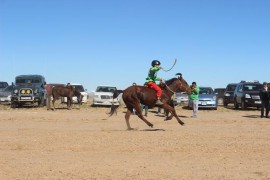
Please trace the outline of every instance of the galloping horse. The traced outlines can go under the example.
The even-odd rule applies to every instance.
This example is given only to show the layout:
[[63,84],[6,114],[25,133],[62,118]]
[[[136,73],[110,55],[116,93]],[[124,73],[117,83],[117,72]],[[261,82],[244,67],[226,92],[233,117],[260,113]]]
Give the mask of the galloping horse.
[[[125,117],[126,122],[128,130],[132,130],[129,121],[130,116],[133,110],[133,107],[136,111],[138,117],[145,122],[148,126],[153,127],[153,124],[146,120],[143,116],[140,108],[140,104],[142,104],[146,105],[150,107],[154,107],[157,100],[156,93],[156,91],[150,88],[143,86],[131,86],[124,90],[118,90],[114,91],[113,96],[114,99],[118,97],[119,94],[123,93],[122,97],[127,107],[127,111]],[[189,95],[191,92],[191,88],[183,78],[181,73],[177,73],[176,75],[180,75],[176,78],[173,78],[160,85],[162,89],[163,93],[162,92],[161,100],[164,104],[160,106],[173,115],[169,118],[171,118],[174,116],[177,120],[179,124],[184,125],[184,122],[182,122],[176,113],[175,109],[170,105],[169,106],[171,99],[172,95],[174,94],[176,90],[179,90],[183,92],[187,92]],[[111,117],[116,111],[116,109],[119,107],[112,104],[111,109],[109,113]]]
[[55,109],[55,105],[54,104],[56,100],[60,97],[67,97],[67,106],[68,110],[70,110],[72,105],[72,98],[73,96],[77,96],[78,100],[78,104],[82,104],[82,99],[83,97],[80,92],[71,86],[69,87],[58,86],[54,86],[51,91],[51,94],[53,98],[52,102],[53,106],[53,110]]

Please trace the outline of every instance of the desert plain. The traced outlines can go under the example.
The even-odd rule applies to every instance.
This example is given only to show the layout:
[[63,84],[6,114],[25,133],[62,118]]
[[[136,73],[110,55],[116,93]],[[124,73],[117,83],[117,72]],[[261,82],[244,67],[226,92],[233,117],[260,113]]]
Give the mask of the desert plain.
[[166,179],[229,179],[270,179],[270,118],[260,118],[260,111],[256,109],[240,110],[235,110],[231,107],[225,108],[219,105],[218,110],[199,110],[198,118],[191,118],[192,111],[181,106],[175,107],[181,120],[185,122],[185,126],[180,126],[174,117],[171,121],[164,121],[163,115],[157,114],[157,108],[150,109],[147,118],[154,125],[153,129],[149,127],[135,115],[131,116],[130,121],[133,131],[127,131],[126,123],[124,118],[126,109],[122,104],[117,111],[117,115],[108,117],[109,107],[93,107],[89,104],[80,105],[74,105],[72,110],[67,110],[63,104],[58,104],[58,108],[54,111],[49,111],[45,108],[27,107],[11,109],[8,105],[2,104],[0,108],[0,179],[7,180],[35,180],[40,179],[71,180],[106,179],[110,180],[143,179],[151,180]]

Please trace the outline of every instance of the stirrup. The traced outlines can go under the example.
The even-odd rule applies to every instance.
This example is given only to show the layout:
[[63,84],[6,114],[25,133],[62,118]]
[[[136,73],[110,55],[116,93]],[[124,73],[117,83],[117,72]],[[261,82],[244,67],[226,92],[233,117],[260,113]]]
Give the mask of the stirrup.
[[163,104],[160,100],[159,98],[156,103],[156,105],[163,105]]

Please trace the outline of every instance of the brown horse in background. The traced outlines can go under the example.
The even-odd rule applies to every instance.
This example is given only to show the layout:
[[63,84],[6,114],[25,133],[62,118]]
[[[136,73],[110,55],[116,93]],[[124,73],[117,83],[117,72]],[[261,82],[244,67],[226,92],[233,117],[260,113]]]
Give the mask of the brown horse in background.
[[[156,95],[156,91],[150,88],[143,86],[131,86],[124,90],[118,90],[114,91],[113,96],[114,99],[118,97],[119,94],[123,93],[122,97],[127,107],[127,111],[125,117],[126,122],[128,130],[132,130],[129,121],[130,116],[133,110],[133,107],[136,111],[138,117],[145,122],[148,126],[153,127],[153,124],[146,120],[142,114],[140,107],[140,104],[143,104],[151,108],[155,106],[157,99]],[[182,122],[176,113],[175,109],[170,104],[171,98],[173,94],[174,94],[176,90],[180,90],[182,92],[187,92],[189,95],[191,92],[191,88],[183,78],[181,73],[177,73],[176,75],[180,75],[176,78],[173,78],[169,80],[164,83],[161,83],[160,87],[162,88],[162,93],[161,100],[164,104],[160,106],[173,115],[169,118],[171,118],[174,116],[177,120],[179,124],[184,125],[184,122]],[[111,117],[116,111],[116,109],[119,107],[112,104],[111,109],[109,113]]]
[[59,97],[67,97],[67,109],[70,110],[72,106],[72,97],[75,96],[76,96],[78,100],[78,104],[82,104],[82,100],[83,96],[80,92],[71,86],[69,87],[57,86],[53,86],[51,90],[51,94],[53,98],[52,102],[53,106],[53,109],[51,110],[55,110],[55,106],[54,104],[57,99],[59,99]]

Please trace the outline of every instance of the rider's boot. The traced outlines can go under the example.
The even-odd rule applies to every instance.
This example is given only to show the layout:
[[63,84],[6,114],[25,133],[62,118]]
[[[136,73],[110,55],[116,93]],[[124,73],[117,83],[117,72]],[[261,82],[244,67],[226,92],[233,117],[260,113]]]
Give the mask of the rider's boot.
[[158,99],[156,103],[156,105],[163,105],[163,104],[159,98]]

